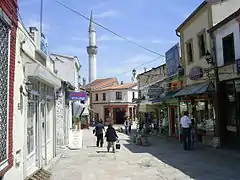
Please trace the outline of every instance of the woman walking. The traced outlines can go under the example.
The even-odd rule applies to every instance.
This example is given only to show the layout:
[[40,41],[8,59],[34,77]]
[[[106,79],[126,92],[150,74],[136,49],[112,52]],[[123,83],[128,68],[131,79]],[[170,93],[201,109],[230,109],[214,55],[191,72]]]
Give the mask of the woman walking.
[[105,138],[106,136],[107,146],[107,150],[109,153],[111,146],[112,148],[112,150],[114,154],[116,150],[115,149],[115,142],[117,141],[118,137],[116,132],[112,125],[113,124],[109,124],[107,129],[106,131]]

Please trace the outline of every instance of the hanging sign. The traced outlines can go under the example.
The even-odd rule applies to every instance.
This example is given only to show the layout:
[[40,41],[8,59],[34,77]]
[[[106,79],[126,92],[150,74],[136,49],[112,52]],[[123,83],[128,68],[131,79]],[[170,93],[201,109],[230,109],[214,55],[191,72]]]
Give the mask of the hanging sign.
[[87,97],[87,93],[85,92],[71,92],[69,95],[69,100],[78,100],[85,101]]
[[198,80],[203,77],[203,69],[200,67],[195,67],[191,69],[189,73],[189,78],[192,80]]

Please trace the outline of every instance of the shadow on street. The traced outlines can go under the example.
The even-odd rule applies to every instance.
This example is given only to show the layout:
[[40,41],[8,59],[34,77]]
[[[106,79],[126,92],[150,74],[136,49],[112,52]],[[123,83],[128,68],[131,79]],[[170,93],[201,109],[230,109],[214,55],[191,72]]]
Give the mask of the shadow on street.
[[239,179],[240,175],[240,158],[233,157],[233,156],[221,153],[216,150],[212,150],[208,148],[201,147],[201,148],[190,151],[184,151],[181,144],[178,140],[167,137],[151,136],[149,138],[151,145],[147,147],[139,146],[135,145],[130,141],[124,144],[125,147],[133,153],[148,153],[159,159],[161,161],[170,166],[179,170],[194,179],[201,180],[212,180],[216,179],[221,180]]

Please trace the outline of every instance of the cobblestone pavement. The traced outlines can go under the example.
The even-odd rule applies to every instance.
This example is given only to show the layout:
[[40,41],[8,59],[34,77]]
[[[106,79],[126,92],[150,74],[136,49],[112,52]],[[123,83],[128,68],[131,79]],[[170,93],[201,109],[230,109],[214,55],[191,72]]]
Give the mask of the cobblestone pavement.
[[186,180],[190,179],[205,180],[227,180],[240,179],[240,159],[225,155],[216,151],[212,151],[203,148],[196,150],[187,152],[183,151],[180,145],[176,141],[167,139],[162,137],[152,137],[151,139],[152,145],[148,147],[142,147],[129,143],[129,137],[123,134],[119,134],[120,141],[122,145],[120,150],[115,153],[116,154],[106,152],[106,147],[100,148],[95,147],[95,138],[93,135],[91,130],[84,130],[83,135],[83,149],[76,151],[72,151],[68,150],[64,152],[59,162],[53,167],[52,172],[53,173],[52,180],[123,180]]

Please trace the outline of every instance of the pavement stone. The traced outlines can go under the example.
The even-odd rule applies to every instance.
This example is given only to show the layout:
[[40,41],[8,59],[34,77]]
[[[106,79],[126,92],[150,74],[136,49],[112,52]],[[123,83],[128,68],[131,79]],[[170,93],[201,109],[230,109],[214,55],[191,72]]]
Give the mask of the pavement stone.
[[131,143],[128,135],[118,133],[120,141],[122,145],[120,150],[115,153],[106,153],[106,145],[102,148],[95,147],[95,137],[92,133],[92,129],[83,131],[83,149],[72,151],[70,150],[64,151],[59,162],[52,168],[52,180],[103,180],[173,180],[187,180],[191,179],[202,180],[231,180],[240,179],[240,163],[239,159],[230,156],[226,156],[220,153],[203,148],[192,151],[183,151],[180,144],[163,137],[151,137],[150,140],[152,144],[148,147],[137,146]]

